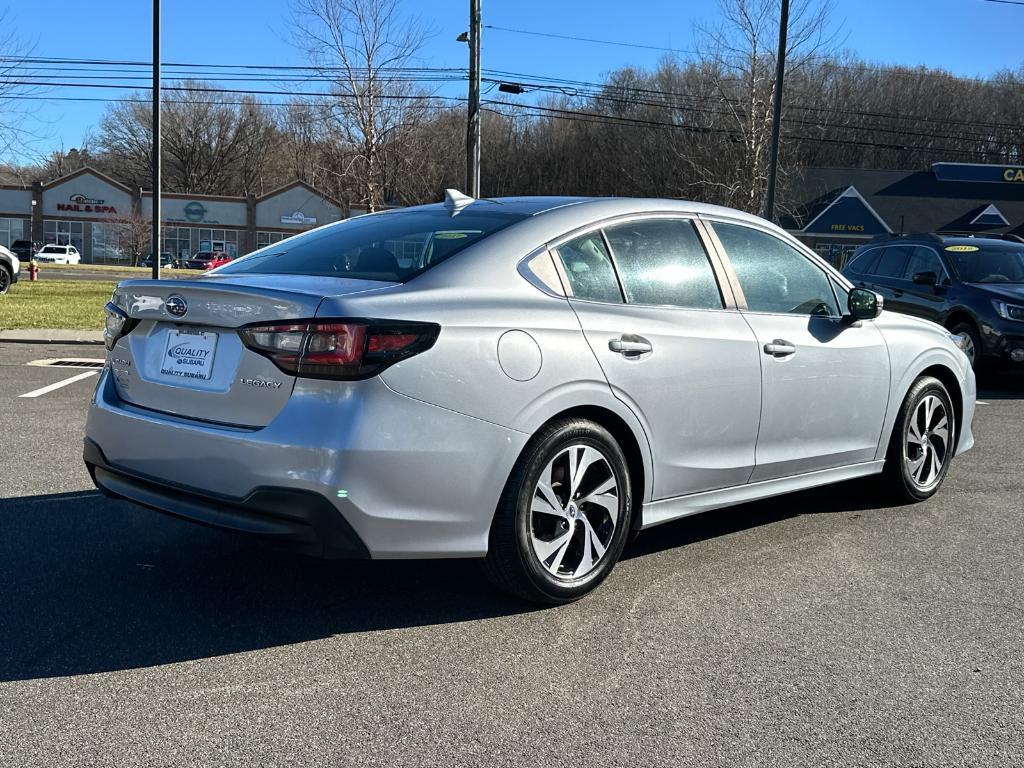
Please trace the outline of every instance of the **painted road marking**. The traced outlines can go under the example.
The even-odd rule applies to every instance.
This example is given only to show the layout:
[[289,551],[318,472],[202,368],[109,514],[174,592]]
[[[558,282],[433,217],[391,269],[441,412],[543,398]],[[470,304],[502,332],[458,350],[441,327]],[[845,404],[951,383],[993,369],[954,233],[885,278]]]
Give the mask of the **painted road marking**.
[[98,371],[92,370],[80,374],[19,396],[21,398],[35,398],[49,393],[53,391],[81,380],[97,375]]
[[989,405],[990,403],[982,401],[976,401],[976,405]]
[[86,368],[90,367],[101,368],[106,361],[101,358],[56,358],[52,359],[43,359],[31,361],[25,364],[29,366],[46,367],[71,367]]

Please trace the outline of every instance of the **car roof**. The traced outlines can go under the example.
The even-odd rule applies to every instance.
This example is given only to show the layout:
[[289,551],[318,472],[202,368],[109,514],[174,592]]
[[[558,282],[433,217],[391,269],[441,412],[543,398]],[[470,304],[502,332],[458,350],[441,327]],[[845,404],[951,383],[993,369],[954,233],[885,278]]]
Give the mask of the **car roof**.
[[[562,196],[513,196],[496,198],[482,198],[468,202],[466,208],[472,207],[476,210],[486,207],[496,213],[506,213],[527,216],[535,216],[571,207],[582,218],[601,218],[611,215],[650,211],[668,211],[695,214],[715,215],[752,220],[765,225],[764,219],[730,208],[681,199],[612,197]],[[445,203],[432,203],[424,205],[395,210],[445,210]]]
[[976,235],[964,234],[937,234],[921,233],[887,237],[881,237],[859,246],[859,250],[888,246],[908,245],[929,245],[933,246],[968,245],[1012,249],[1018,249],[1024,247],[1024,243],[1011,239],[1005,239],[998,237],[986,236],[983,232]]

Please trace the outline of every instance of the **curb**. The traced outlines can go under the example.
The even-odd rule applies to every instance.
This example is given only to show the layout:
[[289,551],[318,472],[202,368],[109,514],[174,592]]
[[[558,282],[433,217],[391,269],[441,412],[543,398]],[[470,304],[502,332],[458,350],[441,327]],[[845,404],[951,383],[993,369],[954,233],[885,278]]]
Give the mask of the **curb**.
[[47,331],[49,330],[22,330],[20,331],[0,331],[0,343],[46,344],[57,345],[103,345],[102,332]]

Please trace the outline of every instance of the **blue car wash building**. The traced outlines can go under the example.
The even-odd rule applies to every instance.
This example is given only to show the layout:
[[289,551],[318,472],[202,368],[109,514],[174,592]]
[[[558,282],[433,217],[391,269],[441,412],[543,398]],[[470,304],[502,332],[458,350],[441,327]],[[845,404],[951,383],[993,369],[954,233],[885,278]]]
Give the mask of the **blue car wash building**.
[[921,171],[830,168],[807,168],[796,175],[790,198],[799,202],[781,217],[781,225],[830,261],[841,266],[854,249],[880,234],[932,232],[957,233],[991,233],[1024,237],[1024,166],[954,163],[941,162]]

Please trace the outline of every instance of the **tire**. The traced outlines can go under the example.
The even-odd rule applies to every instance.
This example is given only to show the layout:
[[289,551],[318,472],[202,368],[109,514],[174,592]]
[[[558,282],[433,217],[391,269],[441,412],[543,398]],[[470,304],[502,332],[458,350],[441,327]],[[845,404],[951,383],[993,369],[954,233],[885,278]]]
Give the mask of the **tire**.
[[[526,600],[553,605],[576,601],[597,587],[609,574],[619,558],[631,530],[632,500],[631,484],[625,456],[612,435],[600,425],[586,419],[565,419],[545,426],[527,445],[508,479],[492,523],[488,553],[482,565],[487,576],[499,589]],[[578,472],[573,483],[573,465]]]
[[5,266],[7,265],[0,264],[0,295],[6,294],[12,283],[12,272]]
[[954,452],[958,433],[953,406],[946,388],[939,380],[929,376],[924,376],[917,379],[911,387],[901,407],[894,425],[886,456],[883,478],[888,498],[899,503],[914,503],[928,499],[939,490],[947,473]]
[[958,323],[951,328],[949,333],[965,335],[969,340],[968,349],[973,351],[965,351],[971,363],[972,368],[976,371],[980,369],[982,365],[982,350],[980,334],[975,326],[971,322],[964,321]]

